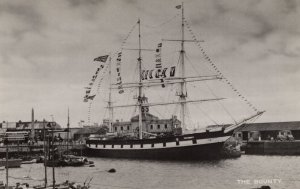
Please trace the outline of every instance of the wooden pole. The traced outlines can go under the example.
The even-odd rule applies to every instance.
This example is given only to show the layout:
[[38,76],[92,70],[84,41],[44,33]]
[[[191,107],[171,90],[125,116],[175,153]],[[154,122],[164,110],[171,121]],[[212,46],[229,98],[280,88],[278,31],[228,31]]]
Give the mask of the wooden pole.
[[68,109],[68,117],[67,130],[67,156],[69,153],[69,135],[70,129],[69,131],[70,127],[70,122],[69,111],[69,107]]
[[8,183],[9,185],[8,180],[8,173],[9,175],[8,170],[8,144],[6,140],[6,189],[8,189]]
[[53,189],[55,189],[55,167],[54,152],[54,131],[52,128],[52,161],[53,165],[52,166],[53,180]]
[[47,185],[47,153],[46,142],[46,138],[45,123],[45,118],[43,121],[43,139],[44,155],[44,168],[45,174],[44,172],[45,176],[44,174],[45,178],[43,179],[45,179],[45,183],[44,184],[46,189]]

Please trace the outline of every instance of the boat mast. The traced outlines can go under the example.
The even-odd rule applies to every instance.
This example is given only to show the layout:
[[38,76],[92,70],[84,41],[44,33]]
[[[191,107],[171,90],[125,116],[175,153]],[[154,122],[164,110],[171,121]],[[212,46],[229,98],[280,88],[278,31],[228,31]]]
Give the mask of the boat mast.
[[54,151],[54,128],[52,128],[52,147],[51,145],[52,151],[52,167],[53,165],[52,170],[52,178],[53,176],[52,180],[53,184],[53,189],[55,189],[55,182],[56,184],[55,175],[55,163],[54,156],[55,158]]
[[142,139],[142,86],[143,88],[142,83],[142,67],[141,50],[141,40],[140,23],[140,19],[138,19],[139,41],[139,55],[138,59],[139,73],[139,82],[138,93],[139,91],[138,97],[139,113],[139,139]]
[[30,137],[33,142],[34,140],[35,135],[34,124],[34,110],[32,107],[32,117],[31,130],[31,136]]
[[6,134],[4,135],[6,135],[5,138],[6,142],[5,140],[6,144],[5,147],[6,145],[6,189],[10,188],[8,186],[9,183],[8,180],[8,173],[9,175],[8,170],[8,157],[9,159],[8,152],[8,138]]
[[70,122],[69,111],[69,107],[68,110],[68,116],[67,129],[67,151],[66,149],[67,153],[68,156],[68,152],[69,148],[68,150],[69,144],[69,135],[70,129],[69,131],[70,127]]
[[[185,115],[186,103],[186,99],[187,93],[185,92],[185,88],[186,84],[185,79],[182,79],[182,81],[180,84],[180,92],[179,99],[181,106],[181,114],[182,128],[185,129]],[[184,10],[183,1],[181,6],[182,14],[182,19],[181,40],[180,61],[181,59],[181,77],[184,78],[185,78],[185,72],[184,57],[185,53],[184,46]]]
[[112,128],[113,116],[112,98],[112,84],[111,69],[111,56],[109,56],[109,98],[108,102],[109,116],[109,132],[112,132]]
[[43,140],[44,156],[44,177],[45,175],[44,181],[44,185],[46,189],[47,186],[47,151],[46,142],[46,138],[45,123],[45,119],[43,119]]

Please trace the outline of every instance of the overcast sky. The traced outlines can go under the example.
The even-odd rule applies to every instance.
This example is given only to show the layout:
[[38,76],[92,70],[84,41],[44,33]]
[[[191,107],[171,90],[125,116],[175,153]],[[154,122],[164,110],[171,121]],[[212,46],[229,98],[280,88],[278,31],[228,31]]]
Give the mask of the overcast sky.
[[[175,17],[180,11],[174,8],[182,1],[170,0],[63,0],[47,0],[43,1],[35,0],[0,0],[0,121],[29,121],[31,117],[31,107],[35,109],[36,119],[40,120],[44,119],[51,120],[51,114],[60,125],[65,126],[67,121],[67,110],[70,106],[71,123],[75,127],[80,120],[87,120],[88,104],[83,102],[84,90],[95,71],[95,66],[92,61],[96,57],[117,50],[133,25],[141,18],[142,22],[142,32],[163,24],[165,29],[173,29],[174,24],[169,26],[163,23],[176,21],[180,22],[180,17]],[[246,98],[259,109],[267,112],[257,121],[288,121],[299,120],[300,110],[300,21],[300,1],[296,0],[184,0],[186,16],[197,38],[205,40],[204,47],[207,53],[223,73]],[[102,117],[95,107],[90,115],[93,122],[101,121]]]

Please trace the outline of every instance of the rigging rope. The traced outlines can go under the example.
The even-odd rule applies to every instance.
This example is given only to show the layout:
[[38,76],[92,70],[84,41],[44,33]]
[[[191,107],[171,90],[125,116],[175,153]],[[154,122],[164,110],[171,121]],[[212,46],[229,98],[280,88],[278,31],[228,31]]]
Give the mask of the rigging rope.
[[135,28],[138,24],[138,22],[134,24],[126,36],[123,40],[121,44],[121,51],[122,51],[129,37]]
[[[191,124],[185,124],[188,125],[193,125],[193,123],[191,119],[189,108],[187,105],[186,108],[185,115],[184,115],[187,119],[186,118],[186,123],[189,121]],[[188,130],[186,126],[185,128],[187,130]]]
[[217,73],[219,76],[223,78],[226,82],[225,82],[236,94],[239,97],[253,110],[258,113],[259,112],[257,108],[247,99],[233,86],[232,82],[229,81],[217,67],[213,62],[209,56],[206,53],[204,49],[201,45],[199,41],[197,39],[190,25],[186,19],[184,17],[184,21],[193,40],[195,40],[195,44],[197,45],[205,59],[209,64]]
[[[217,101],[217,102],[230,117],[234,122],[235,123],[237,123],[235,119],[229,111],[221,102],[222,101]],[[218,97],[207,83],[206,81],[203,81],[206,86],[214,97],[217,98],[218,98]],[[188,61],[193,68],[197,73],[198,75],[199,73],[197,69],[196,69],[190,60],[186,53],[184,54],[187,56],[185,56]]]
[[[105,76],[109,66],[107,65],[109,64],[106,64],[104,69],[103,72],[102,77],[99,79],[96,91],[96,94],[99,94],[100,88],[103,78],[104,80],[104,76]],[[89,102],[88,111],[88,124],[90,124],[91,114],[92,107],[93,103],[93,100]]]
[[177,14],[164,22],[155,26],[153,26],[141,23],[141,25],[149,28],[158,28],[162,27],[162,26],[167,24],[174,20],[176,18],[182,14],[177,13],[179,14]]
[[92,101],[90,101],[88,107],[88,124],[90,124],[91,110]]
[[214,124],[219,126],[221,124],[216,123],[218,122],[213,119],[204,111],[203,110],[201,107],[202,106],[197,106],[195,103],[195,107],[196,105],[200,110],[203,115],[209,118],[207,119],[211,119],[209,120],[212,121]]

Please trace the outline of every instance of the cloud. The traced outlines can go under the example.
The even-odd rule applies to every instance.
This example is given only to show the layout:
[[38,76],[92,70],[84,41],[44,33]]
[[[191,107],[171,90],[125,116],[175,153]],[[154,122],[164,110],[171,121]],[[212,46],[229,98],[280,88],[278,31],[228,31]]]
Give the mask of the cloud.
[[[92,63],[93,58],[119,49],[122,42],[138,18],[142,18],[142,34],[143,46],[153,48],[160,39],[162,33],[164,38],[175,38],[180,37],[180,16],[170,21],[176,14],[180,14],[180,10],[174,8],[180,1],[118,0],[114,1],[102,0],[90,0],[24,1],[18,0],[14,1],[4,0],[0,2],[0,35],[0,79],[1,85],[0,101],[5,110],[10,107],[21,108],[16,103],[21,104],[30,111],[32,104],[41,109],[41,113],[47,114],[47,107],[51,107],[52,114],[57,111],[57,119],[64,120],[64,114],[63,110],[69,103],[75,106],[74,115],[81,119],[85,118],[87,107],[82,103],[83,89],[94,72],[96,65]],[[199,39],[206,40],[203,45],[211,57],[220,68],[234,83],[248,94],[256,95],[260,89],[266,95],[268,89],[276,94],[276,85],[280,85],[288,94],[292,94],[293,88],[297,88],[294,81],[299,80],[299,67],[298,63],[300,52],[299,42],[300,28],[299,21],[300,14],[298,0],[250,0],[246,1],[234,0],[223,1],[219,0],[204,0],[202,1],[184,1],[186,18],[192,26],[193,31]],[[2,110],[0,116],[18,120],[26,110],[21,110],[17,115],[13,112],[7,113]],[[137,41],[134,37],[138,34],[134,31],[128,41],[130,44]],[[197,49],[190,52],[192,62],[196,60]],[[279,73],[282,80],[278,83],[274,82]],[[145,59],[151,56],[144,53]],[[186,37],[191,38],[187,30]],[[242,82],[248,83],[247,88]],[[136,62],[136,57],[131,59]],[[162,30],[156,26],[162,26]],[[179,49],[174,47],[174,51]],[[270,80],[265,80],[266,76]],[[261,86],[257,87],[258,82]]]
[[78,7],[79,6],[98,6],[96,5],[104,3],[107,1],[103,0],[68,0],[69,4],[72,6]]
[[[5,16],[4,17],[8,23],[5,25],[9,27],[10,31],[6,31],[11,33],[13,38],[21,39],[24,34],[28,32],[37,32],[43,27],[44,23],[42,17],[42,15],[32,6],[30,4],[17,2],[19,3],[9,1],[2,1],[0,4],[0,12],[1,16]],[[10,27],[7,25],[11,24],[11,26]]]

